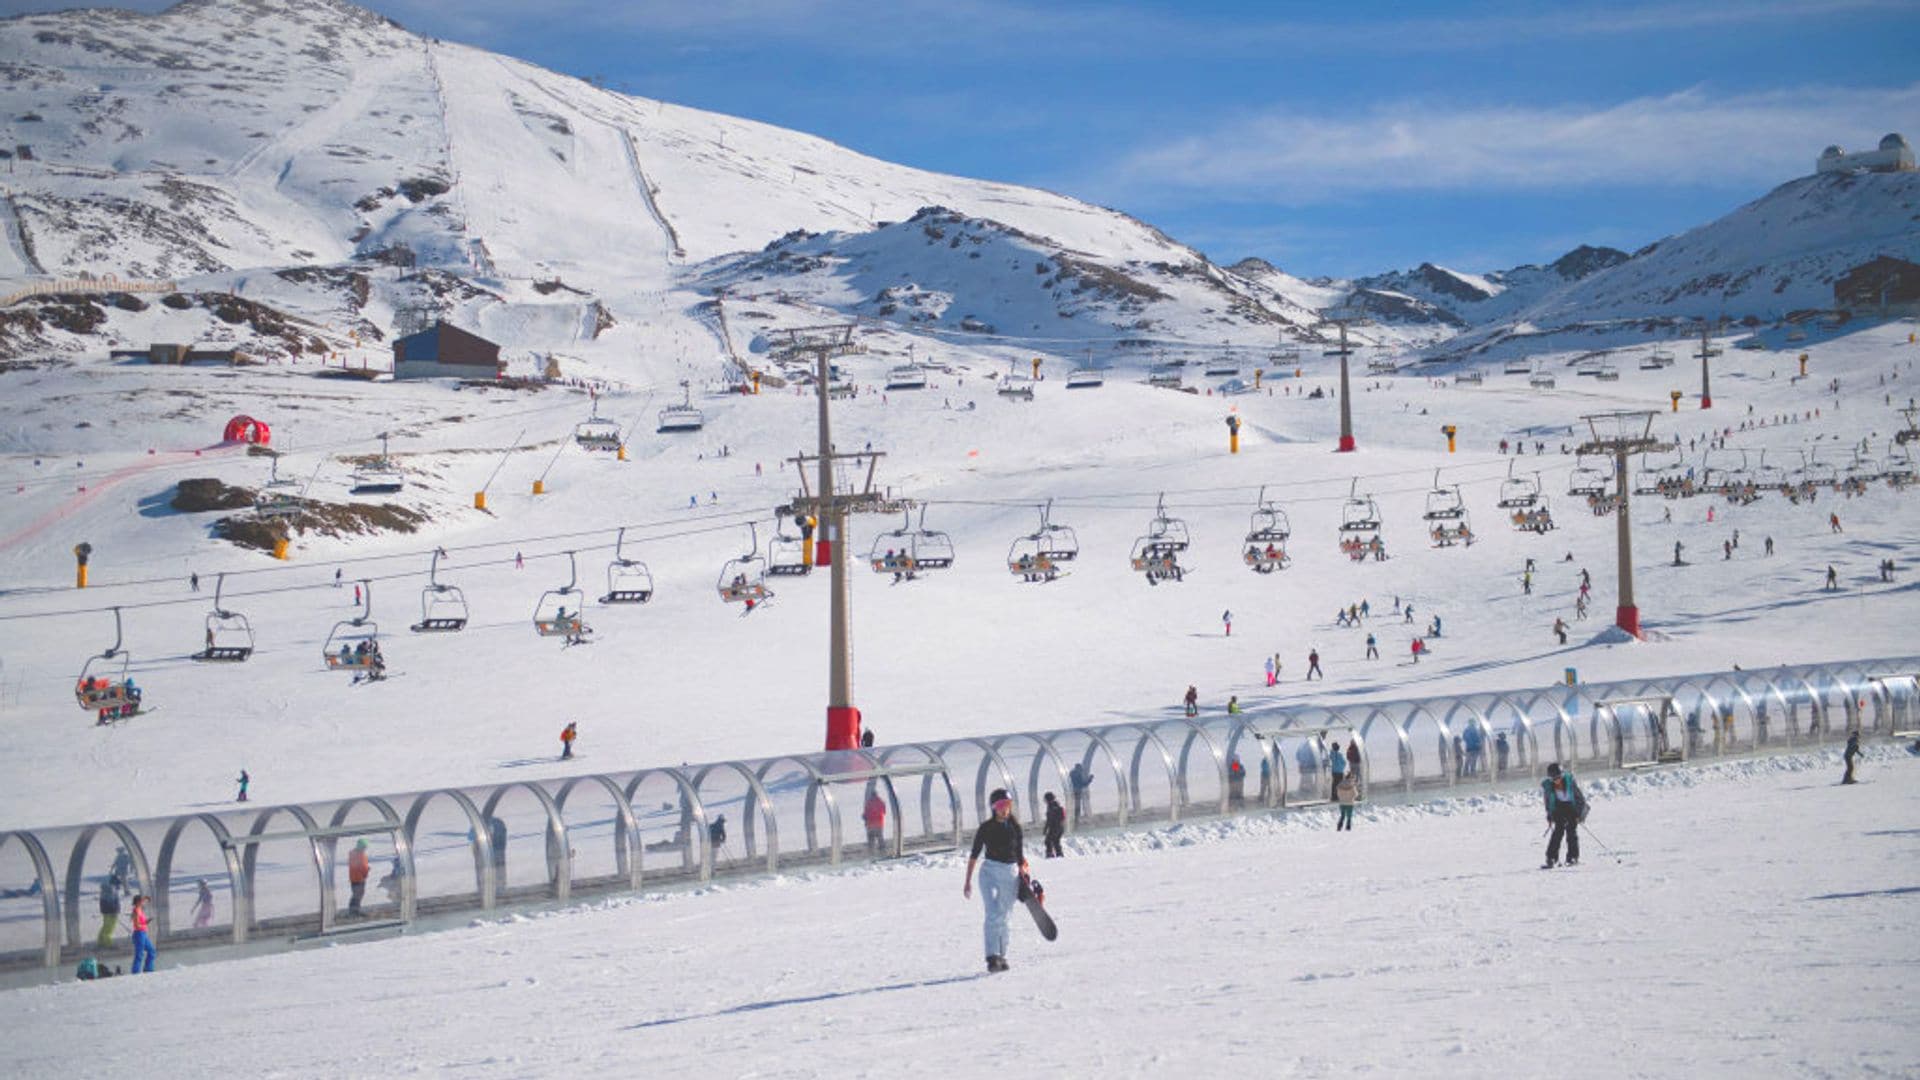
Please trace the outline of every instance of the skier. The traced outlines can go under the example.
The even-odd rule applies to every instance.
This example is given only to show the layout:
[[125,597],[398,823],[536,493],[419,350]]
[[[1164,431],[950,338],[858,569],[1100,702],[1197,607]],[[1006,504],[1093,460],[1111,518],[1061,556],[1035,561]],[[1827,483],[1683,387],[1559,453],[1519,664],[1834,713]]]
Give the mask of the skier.
[[1546,853],[1545,869],[1558,865],[1562,838],[1567,842],[1567,866],[1577,865],[1579,859],[1578,826],[1584,820],[1587,810],[1586,800],[1571,772],[1564,771],[1557,762],[1548,765],[1546,778],[1541,785],[1545,811],[1552,831]]
[[560,760],[567,760],[573,758],[573,749],[574,743],[577,738],[577,722],[569,722],[560,734],[563,750]]
[[1308,661],[1309,667],[1305,681],[1310,681],[1317,676],[1324,680],[1324,673],[1321,671],[1317,649],[1312,649],[1309,654]]
[[1771,536],[1764,537],[1764,552],[1765,556],[1770,557],[1774,554],[1774,542]]
[[1861,753],[1859,742],[1859,732],[1850,733],[1843,755],[1845,770],[1841,784],[1852,784],[1857,783],[1855,776],[1856,763]]
[[867,848],[869,855],[878,855],[884,851],[886,804],[878,792],[876,784],[869,783],[862,814],[862,819],[866,830]]
[[977,826],[965,872],[962,897],[971,898],[975,871],[984,852],[986,863],[980,869],[984,914],[983,929],[988,972],[1008,971],[1008,916],[1016,899],[1018,878],[1028,873],[1028,863],[1024,856],[1021,830],[1018,822],[1012,819],[1012,803],[1006,789],[994,789],[989,798],[993,816]]
[[237,779],[238,791],[236,798],[237,802],[248,802],[248,790],[250,783],[250,776],[244,768]]
[[1433,618],[1429,631],[1428,636],[1437,638],[1442,636],[1442,622],[1441,617],[1436,614]]
[[199,577],[196,571],[190,574],[190,591],[198,592],[199,588]]
[[1347,755],[1342,751],[1340,743],[1336,741],[1331,744],[1327,762],[1330,774],[1332,787],[1336,791],[1348,773],[1349,761]]
[[1358,785],[1355,777],[1349,773],[1335,785],[1335,794],[1339,804],[1339,815],[1336,825],[1336,831],[1351,831],[1355,805],[1358,794]]
[[1532,590],[1531,586],[1532,578],[1532,574],[1530,570],[1523,573],[1522,581],[1523,589],[1523,595],[1531,595]]
[[1417,664],[1422,652],[1424,651],[1424,644],[1422,638],[1414,637],[1410,644],[1410,650],[1412,659],[1412,663]]
[[1232,620],[1232,614],[1230,610],[1223,611],[1222,620],[1224,628],[1224,636],[1231,636]]
[[1827,569],[1826,573],[1825,586],[1826,591],[1837,591],[1838,587],[1837,580],[1837,570],[1830,564]]
[[1563,618],[1557,617],[1553,627],[1553,632],[1557,635],[1559,644],[1566,645],[1568,640],[1568,628]]
[[350,886],[350,898],[346,914],[350,917],[363,917],[361,907],[370,870],[370,861],[367,853],[368,843],[364,838],[357,841],[354,848],[348,857],[348,878]]
[[147,908],[148,897],[143,894],[133,897],[132,916],[134,956],[131,973],[152,973],[156,954],[149,932],[149,915]]
[[1242,710],[1236,695],[1230,695],[1226,710],[1227,714],[1231,716],[1241,714]]
[[1404,617],[1404,622],[1410,625],[1413,621],[1413,606],[1410,602],[1405,606]]
[[1069,775],[1069,780],[1073,802],[1073,816],[1076,824],[1085,818],[1087,810],[1088,794],[1092,785],[1091,774],[1084,762],[1075,764]]
[[1580,571],[1581,589],[1589,589],[1591,584],[1590,575],[1589,571],[1583,567]]
[[1836,533],[1843,532],[1840,521],[1836,513],[1830,513],[1829,522],[1831,532]]
[[1044,798],[1046,808],[1044,836],[1045,846],[1045,857],[1050,858],[1063,857],[1061,843],[1066,822],[1066,811],[1052,792],[1046,792]]
[[1366,639],[1366,659],[1379,659],[1376,636],[1370,631]]
[[1577,620],[1583,620],[1587,617],[1589,604],[1586,596],[1577,596],[1575,610]]
[[98,907],[102,922],[100,931],[96,938],[96,946],[103,949],[110,947],[114,930],[117,924],[120,912],[119,892],[120,884],[118,877],[110,877],[102,880],[98,901]]
[[1184,695],[1183,702],[1186,717],[1196,717],[1198,712],[1197,703],[1197,688],[1190,684]]
[[1270,688],[1274,686],[1276,674],[1274,657],[1270,656],[1265,659],[1264,663],[1266,679],[1266,686]]
[[1682,553],[1683,545],[1681,541],[1675,540],[1674,547],[1673,566],[1679,566],[1683,565]]

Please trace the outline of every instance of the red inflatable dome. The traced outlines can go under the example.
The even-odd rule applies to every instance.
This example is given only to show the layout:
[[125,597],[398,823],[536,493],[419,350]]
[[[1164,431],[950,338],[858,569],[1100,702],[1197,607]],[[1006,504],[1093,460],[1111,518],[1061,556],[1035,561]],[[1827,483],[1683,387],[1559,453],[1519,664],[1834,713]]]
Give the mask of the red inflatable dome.
[[270,443],[271,433],[267,424],[245,415],[237,415],[226,424],[222,441],[231,442],[241,442],[264,445]]

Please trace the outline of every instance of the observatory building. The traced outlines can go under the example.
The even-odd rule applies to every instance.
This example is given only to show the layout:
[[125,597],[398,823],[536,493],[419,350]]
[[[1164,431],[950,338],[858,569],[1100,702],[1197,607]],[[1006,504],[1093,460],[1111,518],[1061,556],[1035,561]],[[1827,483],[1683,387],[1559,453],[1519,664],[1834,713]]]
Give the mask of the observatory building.
[[1912,148],[1900,133],[1890,133],[1881,139],[1876,150],[1850,154],[1837,145],[1828,146],[1818,158],[1816,171],[1820,174],[1857,171],[1890,172],[1915,171],[1915,158]]

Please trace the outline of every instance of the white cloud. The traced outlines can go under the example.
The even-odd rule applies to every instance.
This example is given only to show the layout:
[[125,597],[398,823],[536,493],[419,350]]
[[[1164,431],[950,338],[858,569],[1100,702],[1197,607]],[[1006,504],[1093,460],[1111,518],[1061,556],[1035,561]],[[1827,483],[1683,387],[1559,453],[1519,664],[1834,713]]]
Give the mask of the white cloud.
[[1699,89],[1602,106],[1449,106],[1420,101],[1377,105],[1355,115],[1308,115],[1277,108],[1235,119],[1206,132],[1138,148],[1080,188],[1135,201],[1179,193],[1205,192],[1222,199],[1294,203],[1321,202],[1356,193],[1399,190],[1462,191],[1599,186],[1739,185],[1788,179],[1811,171],[1818,152],[1830,142],[1866,148],[1891,129],[1920,135],[1920,82],[1905,87],[1878,89],[1809,88],[1717,97]]

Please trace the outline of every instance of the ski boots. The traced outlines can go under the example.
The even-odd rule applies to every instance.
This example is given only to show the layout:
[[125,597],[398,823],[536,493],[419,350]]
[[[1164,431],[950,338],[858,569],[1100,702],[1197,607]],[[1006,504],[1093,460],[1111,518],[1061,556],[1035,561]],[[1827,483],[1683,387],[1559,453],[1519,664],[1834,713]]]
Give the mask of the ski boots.
[[1004,957],[995,955],[986,957],[987,963],[987,969],[989,973],[997,973],[1006,971],[1010,968]]

